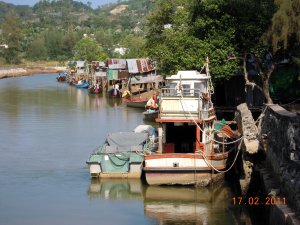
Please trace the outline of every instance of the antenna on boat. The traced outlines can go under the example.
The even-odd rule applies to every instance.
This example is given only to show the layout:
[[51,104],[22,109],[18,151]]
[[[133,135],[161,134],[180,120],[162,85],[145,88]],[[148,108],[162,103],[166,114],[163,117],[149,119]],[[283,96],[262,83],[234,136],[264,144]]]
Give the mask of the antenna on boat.
[[208,87],[210,94],[214,94],[214,88],[212,84],[210,73],[209,66],[209,59],[207,55],[206,59],[204,67],[205,67],[206,73],[206,74],[209,78],[208,83]]
[[179,86],[179,90],[182,91],[182,75],[180,73],[180,79]]
[[209,59],[207,55],[205,63],[206,72],[207,76],[211,75],[209,73],[209,65],[208,67],[209,63]]

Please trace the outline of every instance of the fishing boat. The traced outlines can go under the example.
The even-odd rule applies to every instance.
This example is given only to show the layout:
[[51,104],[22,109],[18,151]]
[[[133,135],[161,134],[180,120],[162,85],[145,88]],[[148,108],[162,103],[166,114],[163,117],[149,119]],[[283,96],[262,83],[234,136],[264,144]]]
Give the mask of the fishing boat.
[[58,82],[62,82],[66,81],[67,74],[65,71],[63,74],[59,74],[56,78],[56,79]]
[[144,109],[148,100],[143,99],[139,98],[131,98],[129,99],[124,99],[124,101],[127,107],[142,108]]
[[76,84],[74,85],[78,88],[88,88],[89,86],[89,82],[87,81],[80,81]]
[[159,110],[157,109],[147,109],[147,110],[143,112],[144,118],[144,120],[152,122],[155,122],[155,119],[159,117],[158,116]]
[[121,98],[122,94],[120,90],[115,88],[110,89],[107,93],[107,96],[113,98]]
[[103,91],[103,89],[101,85],[97,84],[93,84],[89,86],[88,89],[89,93],[92,94],[101,94]]
[[132,132],[116,132],[108,134],[104,142],[95,152],[91,154],[87,162],[89,169],[91,177],[114,178],[140,178],[142,173],[142,167],[145,154],[148,154],[156,148],[155,141],[155,130],[152,126],[146,125],[140,125]]
[[140,94],[146,91],[142,89],[137,89],[139,90],[135,93],[132,93],[128,90],[124,90],[122,94],[122,96],[124,99],[124,103],[125,103],[127,107],[140,108],[144,109],[145,108],[148,101],[148,99],[147,99]]
[[231,158],[230,157],[235,150],[235,145],[237,137],[236,133],[225,123],[221,124],[217,123],[211,96],[213,89],[211,82],[209,73],[208,62],[206,62],[201,71],[178,71],[178,73],[167,78],[169,85],[161,90],[160,96],[159,115],[155,120],[158,124],[158,151],[149,155],[146,155],[144,159],[144,170],[147,183],[150,185],[187,185],[206,186],[223,181],[224,173]]

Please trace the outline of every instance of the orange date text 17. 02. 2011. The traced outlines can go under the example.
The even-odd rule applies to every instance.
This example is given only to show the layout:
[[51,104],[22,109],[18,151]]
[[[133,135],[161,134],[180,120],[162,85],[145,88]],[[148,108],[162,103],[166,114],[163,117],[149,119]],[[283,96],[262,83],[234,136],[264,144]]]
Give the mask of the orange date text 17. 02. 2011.
[[240,197],[234,197],[232,198],[234,206],[235,205],[286,205],[286,198],[284,197],[274,197],[268,196],[263,198],[257,197],[249,197],[245,198],[238,196]]

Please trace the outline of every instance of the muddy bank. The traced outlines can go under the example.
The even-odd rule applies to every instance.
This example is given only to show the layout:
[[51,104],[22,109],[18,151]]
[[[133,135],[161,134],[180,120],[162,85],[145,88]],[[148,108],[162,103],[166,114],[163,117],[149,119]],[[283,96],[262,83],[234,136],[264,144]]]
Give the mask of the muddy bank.
[[66,69],[62,67],[36,67],[34,68],[5,68],[1,69],[0,67],[0,79],[12,77],[27,76],[28,76],[36,74],[40,74],[55,73],[59,73],[64,71]]

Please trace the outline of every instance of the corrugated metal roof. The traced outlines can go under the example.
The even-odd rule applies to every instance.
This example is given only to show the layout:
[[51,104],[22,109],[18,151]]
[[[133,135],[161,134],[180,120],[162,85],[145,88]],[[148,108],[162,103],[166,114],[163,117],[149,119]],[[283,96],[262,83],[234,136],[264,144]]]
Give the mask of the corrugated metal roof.
[[146,73],[154,70],[155,69],[153,65],[151,65],[150,60],[146,59],[127,59],[127,61],[128,69],[129,73],[137,74],[138,73]]
[[126,69],[126,60],[124,59],[109,59],[107,60],[108,66],[108,68],[111,69]]
[[135,74],[139,73],[138,67],[137,64],[137,60],[135,59],[127,59],[128,70],[130,74],[131,73]]

